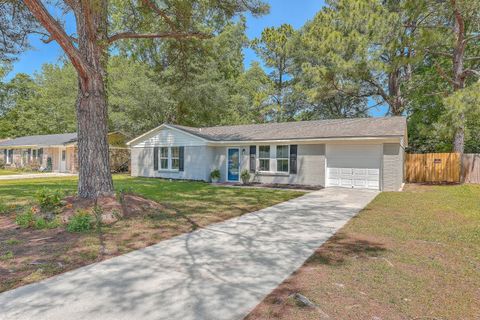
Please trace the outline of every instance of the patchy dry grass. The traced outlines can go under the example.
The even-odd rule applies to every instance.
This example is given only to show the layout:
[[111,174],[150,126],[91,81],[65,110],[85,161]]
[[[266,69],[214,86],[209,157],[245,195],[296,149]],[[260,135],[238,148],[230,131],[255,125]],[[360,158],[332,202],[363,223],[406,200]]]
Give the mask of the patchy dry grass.
[[[480,186],[469,185],[459,186],[431,186],[409,185],[403,193],[382,193],[373,202],[326,243],[296,272],[263,301],[246,319],[322,319],[322,311],[334,319],[480,319]],[[290,296],[297,291],[318,305],[318,309],[298,306]]]
[[72,194],[76,188],[76,178],[59,178],[0,181],[0,204],[10,212],[0,215],[0,292],[33,282],[98,261],[151,245],[168,238],[217,222],[273,205],[299,196],[304,193],[295,191],[218,187],[199,182],[179,182],[154,179],[136,178],[120,175],[113,178],[117,190],[127,190],[162,204],[165,210],[150,211],[123,219],[110,226],[102,226],[100,235],[96,230],[86,233],[68,233],[64,227],[47,230],[18,229],[14,221],[14,214],[34,201],[36,191],[43,187],[62,190]]

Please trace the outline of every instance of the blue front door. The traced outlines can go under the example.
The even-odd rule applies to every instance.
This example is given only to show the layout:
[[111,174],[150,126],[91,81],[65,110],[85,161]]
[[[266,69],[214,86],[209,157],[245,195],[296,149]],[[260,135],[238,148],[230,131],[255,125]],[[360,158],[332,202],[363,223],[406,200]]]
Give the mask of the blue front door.
[[228,151],[228,158],[227,173],[227,177],[228,181],[239,181],[240,160],[239,153],[239,148],[229,148]]

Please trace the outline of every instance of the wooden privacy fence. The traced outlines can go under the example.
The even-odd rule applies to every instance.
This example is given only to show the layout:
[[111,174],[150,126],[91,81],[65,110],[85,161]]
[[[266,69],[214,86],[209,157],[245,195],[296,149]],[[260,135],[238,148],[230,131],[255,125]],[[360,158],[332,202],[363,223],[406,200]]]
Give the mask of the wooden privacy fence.
[[443,183],[441,182],[458,183],[461,181],[461,155],[458,153],[430,153],[428,154],[406,154],[405,169],[406,176],[405,178],[407,182],[426,183]]
[[463,168],[464,182],[467,183],[473,183],[480,184],[480,154],[464,154],[463,159]]

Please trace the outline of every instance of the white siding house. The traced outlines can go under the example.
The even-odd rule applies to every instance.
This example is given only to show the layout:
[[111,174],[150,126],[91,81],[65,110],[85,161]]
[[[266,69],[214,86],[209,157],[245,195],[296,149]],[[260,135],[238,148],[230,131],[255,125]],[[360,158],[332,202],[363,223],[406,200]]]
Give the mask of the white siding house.
[[199,128],[195,128],[164,124],[129,142],[132,152],[131,171],[133,176],[210,181],[210,173],[217,168],[221,174],[220,182],[240,182],[240,172],[248,169],[254,182],[319,186],[324,187],[365,188],[371,189],[396,191],[400,189],[403,183],[403,155],[406,144],[406,120],[402,117],[381,118],[310,121],[270,124]]

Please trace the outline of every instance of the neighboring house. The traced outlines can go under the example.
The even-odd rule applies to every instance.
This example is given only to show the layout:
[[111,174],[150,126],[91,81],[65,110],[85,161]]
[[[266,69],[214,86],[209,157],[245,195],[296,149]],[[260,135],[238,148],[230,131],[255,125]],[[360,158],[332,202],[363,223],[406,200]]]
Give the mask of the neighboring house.
[[[7,167],[22,168],[29,168],[59,172],[74,173],[78,172],[78,162],[77,133],[62,134],[41,135],[21,137],[0,142],[0,160],[4,161]],[[118,162],[126,162],[128,168],[129,158],[129,152],[125,145],[126,139],[124,134],[117,132],[113,132],[108,135],[111,153],[111,158]],[[120,150],[115,154],[122,153],[121,159],[117,156],[112,154],[112,150]]]
[[365,188],[379,190],[399,190],[403,183],[404,148],[407,144],[406,117],[388,117],[309,121],[197,128],[168,124],[164,124],[127,143],[132,150],[131,172],[133,176],[158,177],[171,179],[208,180],[212,170],[220,169],[222,182],[239,182],[242,170],[247,170],[252,174],[254,181],[264,183],[311,185],[330,187]]

